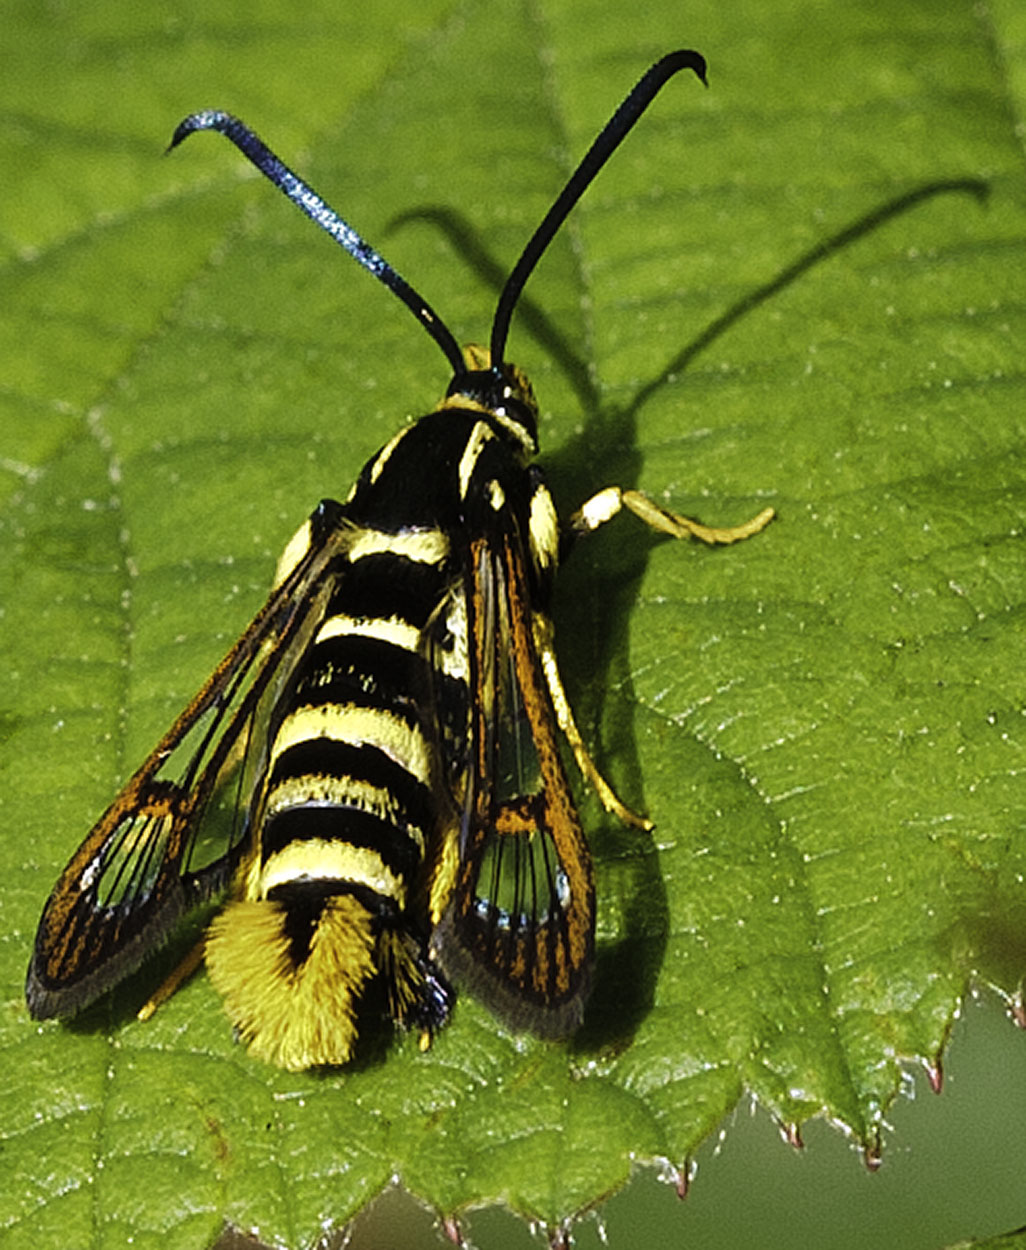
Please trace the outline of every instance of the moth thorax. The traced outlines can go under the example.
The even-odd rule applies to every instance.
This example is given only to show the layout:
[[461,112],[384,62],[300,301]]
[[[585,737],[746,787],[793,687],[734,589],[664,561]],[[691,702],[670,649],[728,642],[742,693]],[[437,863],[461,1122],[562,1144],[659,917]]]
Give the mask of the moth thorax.
[[206,941],[206,959],[211,981],[223,997],[227,1013],[254,1056],[290,1070],[345,1063],[350,1059],[356,1036],[355,1015],[360,994],[376,970],[373,919],[366,906],[348,893],[323,896],[314,912],[305,903],[303,916],[286,901],[269,899],[232,902],[211,922]]

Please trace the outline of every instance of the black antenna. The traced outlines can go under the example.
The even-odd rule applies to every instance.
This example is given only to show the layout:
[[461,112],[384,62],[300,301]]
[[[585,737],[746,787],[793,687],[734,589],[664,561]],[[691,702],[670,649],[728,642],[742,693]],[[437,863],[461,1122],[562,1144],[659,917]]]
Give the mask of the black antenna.
[[528,242],[505,284],[497,305],[491,335],[490,358],[493,369],[501,367],[513,311],[528,278],[566,217],[605,163],[617,148],[666,82],[681,69],[689,68],[707,86],[706,61],[697,51],[678,50],[663,57],[644,74],[601,131]]
[[[468,369],[460,349],[448,328],[428,303],[343,219],[316,192],[281,161],[242,121],[223,111],[206,110],[188,116],[177,126],[168,148],[168,152],[197,130],[213,130],[225,136],[287,197],[373,275],[393,291],[438,344],[458,380],[466,375]],[[690,69],[706,84],[706,62],[697,51],[681,50],[665,55],[644,74],[601,131],[528,242],[506,282],[496,308],[491,335],[490,358],[493,371],[501,368],[512,315],[525,283],[566,217],[666,82],[681,69]]]
[[223,111],[206,110],[186,117],[176,129],[167,150],[171,150],[192,133],[202,130],[212,130],[224,135],[277,187],[298,207],[365,268],[393,291],[428,332],[444,353],[455,375],[462,375],[467,371],[462,352],[449,330],[427,302],[343,219],[307,184],[294,173],[240,120]]

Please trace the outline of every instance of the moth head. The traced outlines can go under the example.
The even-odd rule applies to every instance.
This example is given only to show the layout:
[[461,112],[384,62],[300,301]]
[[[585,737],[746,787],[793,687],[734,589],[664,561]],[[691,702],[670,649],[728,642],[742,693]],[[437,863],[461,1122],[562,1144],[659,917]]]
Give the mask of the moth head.
[[538,408],[532,387],[525,373],[516,365],[506,361],[493,366],[489,349],[470,343],[463,350],[465,367],[453,376],[441,407],[467,407],[487,412],[499,418],[523,446],[528,460],[537,453]]

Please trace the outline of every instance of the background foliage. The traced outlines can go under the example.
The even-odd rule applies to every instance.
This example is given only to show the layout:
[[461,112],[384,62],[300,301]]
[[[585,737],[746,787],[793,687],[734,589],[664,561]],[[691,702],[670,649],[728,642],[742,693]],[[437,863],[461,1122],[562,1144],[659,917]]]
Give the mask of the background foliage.
[[[731,8],[431,0],[291,9],[285,5],[49,8],[3,5],[3,313],[0,317],[0,608],[7,673],[2,710],[2,1053],[18,1080],[1,1113],[0,1227],[8,1245],[208,1245],[226,1219],[297,1247],[350,1216],[395,1175],[443,1215],[497,1200],[552,1228],[620,1187],[637,1159],[685,1163],[747,1090],[790,1132],[817,1114],[839,1123],[873,1156],[907,1060],[933,1073],[971,976],[1015,1000],[1024,963],[1023,336],[1022,114],[1026,21],[1013,4],[794,2]],[[158,151],[183,113],[211,104],[240,113],[320,187],[468,339],[484,337],[495,283],[612,107],[652,59],[678,45],[698,46],[710,59],[712,90],[674,82],[593,190],[531,284],[510,345],[542,400],[544,461],[565,510],[608,481],[639,486],[711,522],[736,520],[772,501],[781,519],[761,538],[717,553],[655,543],[625,520],[593,540],[564,571],[558,619],[568,679],[589,738],[625,796],[657,821],[649,841],[585,808],[599,862],[601,961],[587,1025],[570,1050],[507,1035],[469,998],[427,1057],[407,1038],[341,1077],[271,1073],[239,1051],[202,976],[143,1029],[130,1016],[156,973],[146,973],[69,1028],[30,1025],[20,997],[23,971],[44,894],[81,834],[261,602],[278,547],[321,495],[344,495],[357,468],[405,417],[432,405],[446,382],[436,350],[401,310],[208,135],[162,162]]]

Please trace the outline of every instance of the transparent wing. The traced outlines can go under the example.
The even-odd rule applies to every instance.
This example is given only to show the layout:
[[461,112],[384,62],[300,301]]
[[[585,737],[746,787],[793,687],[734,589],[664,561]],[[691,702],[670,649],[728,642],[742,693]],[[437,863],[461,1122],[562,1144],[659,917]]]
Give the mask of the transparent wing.
[[451,901],[434,937],[443,965],[513,1024],[549,1037],[567,1034],[579,1024],[588,987],[594,944],[594,889],[590,856],[561,759],[558,725],[539,660],[533,625],[534,617],[522,546],[512,529],[500,537],[477,540],[471,546],[467,595],[467,641],[471,695],[468,713],[470,749],[459,834],[458,861]]
[[85,1006],[133,970],[166,935],[182,913],[227,883],[250,841],[244,810],[262,766],[262,721],[279,688],[312,635],[344,558],[348,530],[341,505],[325,500],[309,520],[305,552],[177,720],[97,822],[65,868],[43,911],[27,976],[26,997],[34,1018],[69,1015]]

